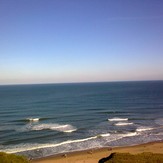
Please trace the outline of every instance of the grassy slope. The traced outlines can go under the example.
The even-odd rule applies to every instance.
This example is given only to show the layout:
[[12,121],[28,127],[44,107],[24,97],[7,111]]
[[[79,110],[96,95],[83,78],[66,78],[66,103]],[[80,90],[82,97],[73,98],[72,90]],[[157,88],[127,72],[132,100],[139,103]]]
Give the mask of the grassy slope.
[[13,154],[8,154],[1,152],[0,153],[0,163],[29,163],[29,162],[26,158],[22,156],[18,156]]

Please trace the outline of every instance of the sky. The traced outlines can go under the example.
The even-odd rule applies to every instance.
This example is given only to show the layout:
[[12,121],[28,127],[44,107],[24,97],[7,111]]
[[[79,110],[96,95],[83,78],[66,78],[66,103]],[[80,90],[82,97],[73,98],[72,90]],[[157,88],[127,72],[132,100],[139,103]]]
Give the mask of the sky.
[[154,80],[163,80],[163,0],[0,0],[0,84],[21,84],[44,83],[60,83],[83,82],[121,81]]

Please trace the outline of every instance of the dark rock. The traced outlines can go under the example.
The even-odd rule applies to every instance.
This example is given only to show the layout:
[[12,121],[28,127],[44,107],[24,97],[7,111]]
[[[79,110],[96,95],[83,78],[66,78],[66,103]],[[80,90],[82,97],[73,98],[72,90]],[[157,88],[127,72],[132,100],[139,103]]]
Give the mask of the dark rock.
[[100,159],[98,163],[104,163],[110,159],[115,155],[115,153],[111,153],[109,156],[104,158]]

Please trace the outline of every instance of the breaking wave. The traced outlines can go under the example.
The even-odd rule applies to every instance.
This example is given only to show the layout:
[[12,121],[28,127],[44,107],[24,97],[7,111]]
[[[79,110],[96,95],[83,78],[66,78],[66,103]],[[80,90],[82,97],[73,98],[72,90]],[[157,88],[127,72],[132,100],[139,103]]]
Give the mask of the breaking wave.
[[102,134],[99,136],[103,137],[106,137],[110,136],[110,133],[105,133],[107,134]]
[[48,148],[56,147],[69,144],[74,143],[78,143],[90,140],[95,139],[98,137],[96,136],[93,137],[85,138],[84,139],[70,140],[55,144],[37,144],[31,145],[33,144],[29,145],[31,144],[24,145],[24,148],[23,145],[19,147],[15,147],[13,150],[12,148],[4,150],[2,151],[9,153],[15,153],[27,151],[39,149]]
[[69,124],[67,124],[63,125],[54,123],[54,124],[52,123],[48,123],[50,124],[39,124],[33,125],[29,124],[31,125],[26,125],[26,126],[20,129],[20,131],[32,131],[47,130],[53,130],[62,132],[66,132],[68,133],[73,132],[77,130],[77,128]]
[[120,118],[117,117],[113,118],[107,120],[109,121],[128,121],[128,118]]
[[37,122],[41,119],[39,118],[28,118],[25,120],[32,122]]
[[155,128],[147,127],[140,127],[135,130],[138,132],[146,131],[151,130]]
[[114,125],[118,126],[122,126],[133,125],[133,123],[132,122],[126,123],[128,122],[119,122]]
[[40,117],[42,118],[38,117],[29,117],[27,118],[15,120],[12,122],[31,122],[29,123],[34,122],[38,122],[44,120],[53,119],[51,118],[44,118]]
[[[66,145],[70,145],[70,143],[72,147],[74,144],[75,143],[81,143],[89,141],[95,141],[97,143],[95,144],[100,144],[101,140],[102,139],[106,137],[109,143],[110,142],[126,137],[131,137],[139,134],[136,132],[127,132],[129,133],[119,134],[113,134],[113,135],[109,133],[101,134],[94,136],[81,139],[71,140],[64,141],[59,143],[52,143],[48,144],[50,143],[44,144],[21,144],[14,146],[11,147],[7,149],[3,150],[3,152],[11,153],[26,152],[24,151],[38,150],[48,148],[53,148]],[[91,142],[90,143],[86,143],[87,145],[91,144]],[[90,147],[93,148],[93,146]]]

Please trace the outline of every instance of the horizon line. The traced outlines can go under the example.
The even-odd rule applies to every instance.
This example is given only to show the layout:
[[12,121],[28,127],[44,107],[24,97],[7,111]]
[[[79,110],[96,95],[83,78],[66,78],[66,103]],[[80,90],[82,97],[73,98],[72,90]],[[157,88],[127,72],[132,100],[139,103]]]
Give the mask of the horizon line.
[[28,85],[55,85],[70,84],[82,84],[97,83],[111,83],[126,82],[156,82],[163,81],[162,79],[157,79],[159,80],[152,79],[154,80],[123,80],[107,81],[96,81],[80,82],[58,82],[54,83],[56,82],[38,83],[23,83],[7,84],[0,84],[0,86],[13,86]]

